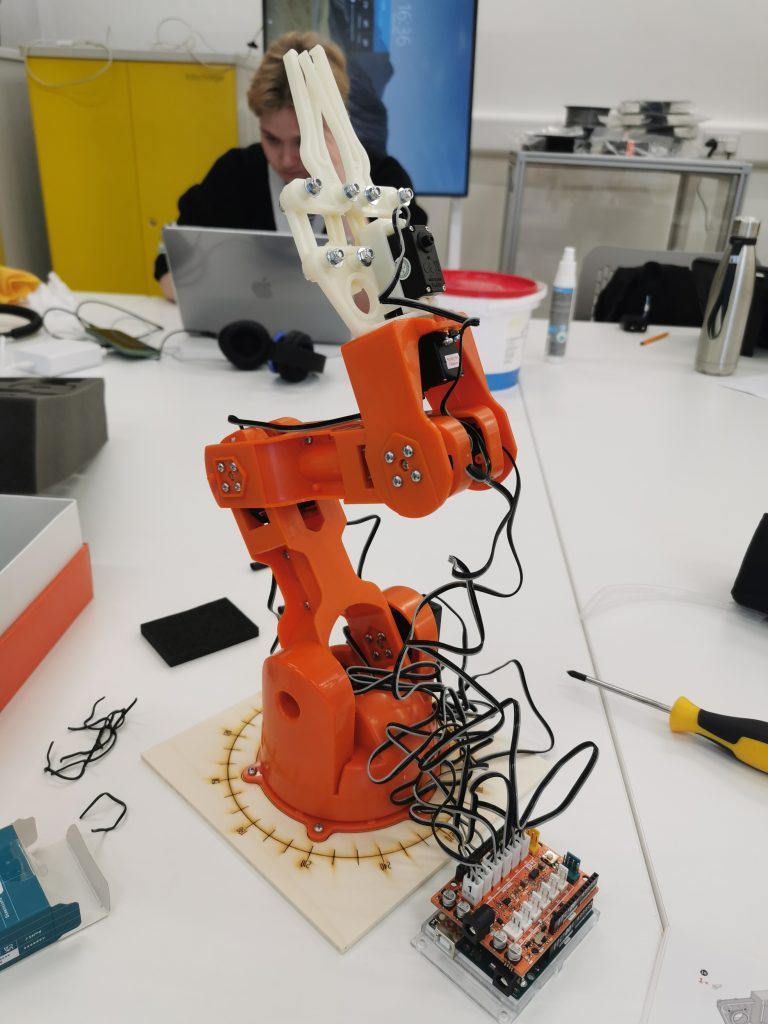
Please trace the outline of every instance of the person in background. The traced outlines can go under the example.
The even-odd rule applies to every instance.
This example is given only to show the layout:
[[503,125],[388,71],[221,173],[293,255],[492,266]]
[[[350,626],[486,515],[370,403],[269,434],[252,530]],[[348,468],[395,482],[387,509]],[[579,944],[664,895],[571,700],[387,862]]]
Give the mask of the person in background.
[[[287,219],[279,207],[279,196],[284,183],[309,176],[301,161],[299,127],[282,58],[290,48],[301,52],[322,43],[345,105],[348,101],[349,87],[345,56],[339,47],[314,33],[290,32],[280,37],[270,46],[252,80],[247,93],[248,106],[260,121],[261,142],[244,148],[231,149],[218,159],[200,184],[194,185],[179,198],[177,224],[207,227],[289,231]],[[377,185],[412,188],[411,178],[395,158],[366,147],[371,166],[371,181]],[[154,275],[167,299],[174,299],[173,285],[165,254],[162,249],[155,262]],[[427,224],[426,212],[412,199],[410,206],[411,224]],[[341,170],[339,155],[332,135],[325,133],[334,164]],[[318,217],[315,231],[322,232],[322,221]]]

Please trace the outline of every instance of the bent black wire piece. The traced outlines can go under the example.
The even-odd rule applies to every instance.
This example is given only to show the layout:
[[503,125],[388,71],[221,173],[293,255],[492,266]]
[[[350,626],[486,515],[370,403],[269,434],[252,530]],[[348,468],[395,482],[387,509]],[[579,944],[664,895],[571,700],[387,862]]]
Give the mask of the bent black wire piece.
[[91,833],[97,833],[102,832],[104,833],[113,831],[123,819],[127,812],[127,806],[125,802],[106,791],[99,794],[86,808],[80,815],[78,820],[81,820],[94,806],[101,798],[106,796],[114,802],[122,807],[120,814],[112,825],[108,827],[91,828]]
[[75,781],[82,778],[89,764],[104,757],[114,746],[117,740],[117,731],[125,722],[127,714],[137,702],[137,697],[125,708],[116,709],[97,719],[93,718],[97,705],[106,698],[102,697],[97,700],[81,726],[68,727],[68,731],[88,731],[97,733],[90,749],[76,751],[60,756],[58,768],[54,768],[51,761],[51,754],[54,743],[50,742],[46,755],[46,764],[43,770],[47,773],[67,781]]

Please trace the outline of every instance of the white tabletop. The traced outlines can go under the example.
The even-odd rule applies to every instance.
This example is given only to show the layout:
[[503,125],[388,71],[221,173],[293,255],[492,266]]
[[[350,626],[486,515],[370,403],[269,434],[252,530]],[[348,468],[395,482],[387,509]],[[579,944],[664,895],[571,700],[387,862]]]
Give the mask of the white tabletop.
[[[0,974],[0,1003],[8,1020],[112,1021],[205,1021],[237,1011],[259,1020],[391,1021],[397,1015],[479,1023],[487,1017],[410,948],[409,941],[429,912],[429,897],[449,868],[424,886],[343,957],[139,759],[141,752],[259,689],[260,667],[272,637],[264,574],[252,574],[236,524],[213,501],[204,476],[202,450],[227,432],[226,416],[322,418],[354,410],[352,396],[336,349],[322,378],[288,386],[264,370],[249,375],[230,368],[210,342],[199,341],[157,362],[128,362],[111,355],[100,372],[105,378],[110,442],[83,472],[50,493],[75,496],[93,561],[95,598],[0,716],[0,759],[8,782],[0,788],[0,823],[35,814],[42,837],[57,839],[98,791],[108,789],[127,801],[130,815],[116,832],[90,843],[112,886],[113,912],[105,922]],[[690,331],[635,352],[636,339],[604,325],[575,325],[565,363],[554,368],[540,359],[540,325],[534,324],[520,389],[500,393],[519,443],[523,491],[516,533],[527,577],[519,598],[487,608],[489,639],[478,670],[518,656],[557,735],[556,755],[586,737],[598,741],[602,754],[594,775],[571,808],[547,826],[544,838],[556,849],[572,849],[601,876],[600,923],[526,1013],[546,1020],[639,1021],[645,1005],[653,1020],[686,1020],[727,993],[702,984],[698,962],[666,979],[670,926],[706,932],[711,950],[730,950],[734,930],[753,952],[765,912],[745,915],[743,907],[760,908],[765,779],[689,737],[671,737],[662,718],[645,708],[611,703],[564,675],[568,667],[591,671],[669,702],[682,691],[705,707],[759,716],[756,677],[746,679],[763,649],[758,624],[726,608],[728,588],[764,504],[766,480],[751,466],[761,491],[735,490],[736,467],[751,464],[748,456],[729,451],[740,428],[740,399],[754,404],[749,429],[759,431],[762,403],[693,374]],[[387,513],[366,570],[382,586],[400,582],[426,590],[447,578],[447,554],[480,562],[501,509],[493,495],[466,493],[424,521],[405,521]],[[226,595],[262,627],[260,639],[170,670],[139,635],[139,623]],[[104,693],[111,708],[139,696],[114,751],[76,784],[42,775],[43,752]],[[629,601],[625,590],[588,604],[604,587],[626,584],[673,588],[660,599]],[[119,297],[117,301],[172,326],[177,311],[160,300]],[[728,514],[728,528],[711,541],[701,520],[718,521],[749,492],[757,505]],[[738,682],[739,709],[724,706],[717,683],[727,663],[730,698]],[[684,460],[685,440],[696,450],[695,420],[707,433],[703,453]],[[712,877],[726,863],[735,866],[721,887]],[[706,516],[678,510],[705,499]],[[681,598],[679,590],[702,592],[704,604]],[[670,450],[660,440],[674,425],[678,433]],[[768,982],[752,976],[741,995]],[[632,530],[623,540],[616,511]],[[760,451],[756,433],[744,447]],[[684,670],[690,653],[696,673]],[[350,518],[369,510],[354,505]]]
[[[544,361],[541,325],[534,325],[520,387],[597,676],[670,705],[682,694],[710,711],[763,719],[767,718],[768,630],[764,617],[735,605],[729,594],[750,539],[768,505],[765,444],[768,440],[768,400],[724,386],[759,376],[768,384],[768,352],[741,359],[734,378],[709,377],[693,371],[697,330],[672,328],[669,337],[649,346],[610,325],[576,323],[562,365]],[[681,1011],[692,991],[703,1001],[709,996],[707,978],[749,990],[768,986],[768,900],[764,887],[756,886],[748,863],[768,846],[768,779],[704,741],[668,732],[662,713],[611,695],[604,701],[646,847],[647,866],[657,885],[667,935],[651,1020],[695,1019]],[[687,965],[687,956],[708,972],[703,983]]]

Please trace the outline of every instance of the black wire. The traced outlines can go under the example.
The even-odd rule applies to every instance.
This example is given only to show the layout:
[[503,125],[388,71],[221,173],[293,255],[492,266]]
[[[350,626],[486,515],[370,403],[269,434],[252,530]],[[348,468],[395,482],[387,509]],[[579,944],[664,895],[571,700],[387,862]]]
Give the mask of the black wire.
[[99,794],[85,809],[79,816],[80,821],[101,798],[105,796],[123,808],[117,818],[111,826],[107,827],[92,828],[91,833],[106,833],[114,830],[122,820],[127,812],[127,804],[119,798],[106,791]]
[[[117,733],[124,723],[127,715],[137,702],[137,697],[126,707],[111,711],[98,719],[94,719],[96,708],[105,697],[97,699],[82,725],[73,727],[69,725],[68,730],[75,732],[86,731],[97,732],[91,748],[62,755],[59,759],[59,768],[54,768],[51,761],[51,754],[54,742],[50,743],[47,751],[44,772],[68,781],[73,781],[82,778],[88,766],[108,754],[117,742]],[[66,774],[74,770],[75,774]]]
[[348,520],[346,525],[349,526],[357,525],[372,521],[374,524],[370,531],[366,540],[359,558],[356,573],[361,579],[366,557],[382,521],[378,514],[372,514],[353,520]]
[[350,422],[360,421],[362,416],[358,413],[320,421],[313,421],[297,424],[283,424],[265,421],[245,419],[232,414],[226,418],[229,423],[240,426],[254,426],[281,432],[303,432],[321,429],[327,427]]

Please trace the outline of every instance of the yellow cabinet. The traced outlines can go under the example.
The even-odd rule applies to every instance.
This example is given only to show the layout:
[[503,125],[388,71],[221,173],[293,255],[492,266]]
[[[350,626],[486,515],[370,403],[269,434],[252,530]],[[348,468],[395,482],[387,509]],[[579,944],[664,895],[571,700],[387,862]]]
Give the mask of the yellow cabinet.
[[36,56],[29,58],[29,89],[53,268],[73,290],[147,293],[158,293],[152,274],[162,226],[176,218],[178,196],[201,179],[218,156],[237,144],[235,67],[188,62],[116,59],[105,69],[104,60],[57,56]]

